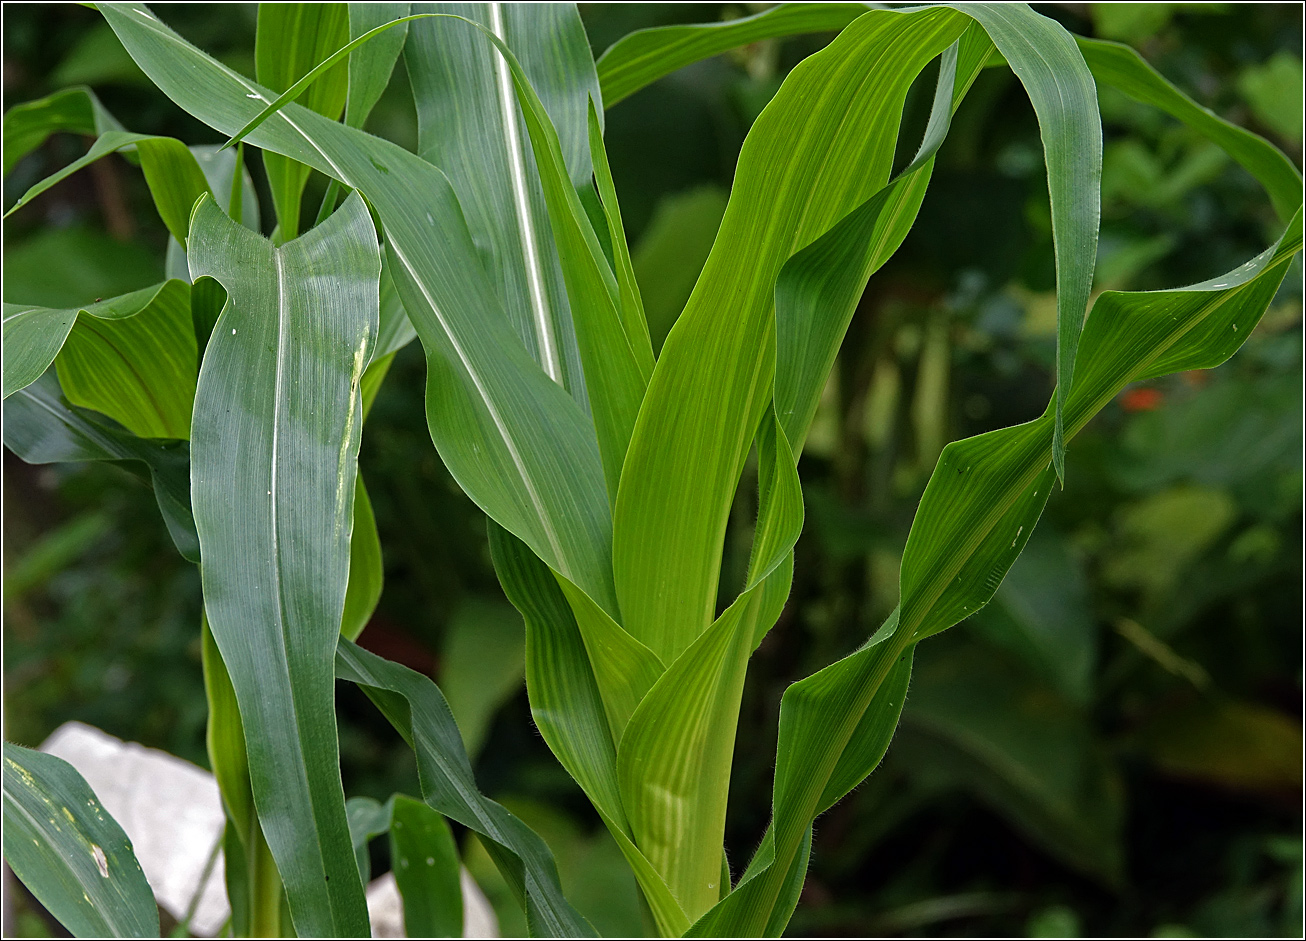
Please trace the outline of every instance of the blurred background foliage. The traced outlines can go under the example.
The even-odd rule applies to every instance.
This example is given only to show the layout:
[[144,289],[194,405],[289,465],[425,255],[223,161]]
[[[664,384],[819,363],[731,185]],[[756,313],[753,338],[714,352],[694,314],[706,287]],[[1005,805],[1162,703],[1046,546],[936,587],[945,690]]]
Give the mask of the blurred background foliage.
[[[901,728],[880,770],[819,822],[810,874],[790,933],[798,935],[1302,935],[1302,295],[1300,258],[1258,330],[1230,364],[1129,388],[1072,443],[1066,484],[991,606],[921,649]],[[1012,74],[985,71],[956,118],[915,229],[895,258],[871,281],[843,346],[801,466],[808,512],[790,603],[751,664],[733,775],[727,849],[738,870],[767,823],[779,697],[786,685],[854,649],[895,605],[899,561],[912,514],[940,449],[950,440],[1036,417],[1050,394],[1055,314],[1050,220],[1036,120]],[[205,765],[197,574],[172,549],[147,488],[112,466],[27,466],[4,453],[5,737],[32,746],[73,717]],[[437,677],[454,707],[485,788],[547,837],[572,898],[605,935],[643,931],[633,881],[587,803],[533,730],[522,684],[522,626],[492,575],[482,517],[441,466],[424,426],[422,357],[414,344],[399,354],[367,425],[360,456],[384,545],[386,588],[363,645]],[[677,72],[609,111],[606,139],[656,345],[674,322],[715,236],[743,135],[792,66],[829,40],[827,35],[758,44]],[[1104,90],[1105,169],[1097,288],[1156,289],[1212,278],[1257,254],[1279,234],[1265,196],[1224,154],[1168,118]],[[1271,139],[1302,163],[1302,8],[1295,4],[1043,4],[1072,31],[1128,42],[1197,101]],[[137,170],[116,155],[60,184],[5,224],[3,299],[65,307],[160,280],[166,237]],[[72,84],[89,84],[129,130],[220,142],[151,87],[95,12],[69,4],[7,6],[4,19],[4,109]],[[416,793],[412,757],[355,690],[339,691],[344,775],[348,794]],[[167,22],[236,69],[253,74],[254,4],[167,5]],[[746,15],[741,5],[581,5],[596,53],[633,28]],[[32,183],[83,153],[86,141],[57,134],[4,179],[6,207]],[[368,129],[412,147],[416,122],[402,65]],[[744,485],[732,526],[721,592],[731,598],[743,577],[756,499]],[[525,927],[483,850],[469,840],[466,860],[497,906],[505,935]],[[923,128],[934,76],[926,72],[907,106],[901,150],[906,161]],[[306,213],[325,185],[311,181]]]

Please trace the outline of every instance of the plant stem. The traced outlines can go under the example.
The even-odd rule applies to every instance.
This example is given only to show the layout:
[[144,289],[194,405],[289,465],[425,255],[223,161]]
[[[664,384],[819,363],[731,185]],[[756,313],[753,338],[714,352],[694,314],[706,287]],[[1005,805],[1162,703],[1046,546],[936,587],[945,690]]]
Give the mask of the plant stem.
[[250,897],[250,937],[281,937],[281,909],[282,885],[277,867],[255,816],[245,841],[248,854],[248,874]]

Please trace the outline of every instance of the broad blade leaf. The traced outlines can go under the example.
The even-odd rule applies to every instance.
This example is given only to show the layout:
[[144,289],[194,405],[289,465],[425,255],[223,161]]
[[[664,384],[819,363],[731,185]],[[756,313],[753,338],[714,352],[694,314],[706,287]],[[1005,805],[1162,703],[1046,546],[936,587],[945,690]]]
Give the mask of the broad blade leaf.
[[[407,38],[408,25],[402,24],[382,33],[374,40],[350,53],[348,68],[348,86],[344,122],[351,127],[361,128],[388,84],[393,70]],[[351,41],[362,36],[375,27],[408,16],[411,3],[349,3],[348,8],[349,37]]]
[[297,932],[322,935],[365,932],[367,923],[361,883],[352,857],[339,772],[332,661],[345,603],[356,466],[362,420],[359,384],[377,334],[380,258],[371,220],[360,197],[353,196],[331,219],[303,238],[278,248],[228,219],[209,198],[199,203],[192,221],[191,275],[213,277],[227,290],[228,301],[214,329],[200,374],[192,431],[192,489],[197,527],[205,559],[202,571],[206,613],[236,694],[246,735],[251,782],[262,828],[280,870]]
[[[120,321],[142,314],[170,323],[176,307],[186,304],[190,292],[184,282],[171,280],[161,284],[78,308],[58,309],[7,303],[3,305],[3,344],[5,348],[3,394],[5,398],[34,381],[53,363],[80,318],[83,330],[93,330],[92,317],[105,322]],[[174,408],[160,413],[159,420],[166,425]],[[157,303],[159,311],[152,309]]]
[[673,661],[713,620],[722,545],[730,506],[756,428],[772,395],[774,352],[773,290],[781,265],[887,182],[903,99],[916,73],[960,36],[967,21],[951,10],[935,9],[915,14],[869,12],[793,72],[750,131],[740,157],[730,202],[711,254],[687,307],[669,334],[648,389],[628,452],[615,514],[614,570],[626,629],[668,664]]
[[61,387],[69,403],[102,412],[142,438],[188,439],[197,373],[197,346],[191,316],[189,287],[183,281],[170,280],[161,287],[147,305],[131,316],[110,318],[81,313],[55,361]]
[[76,937],[158,937],[158,910],[149,885],[120,826],[100,806],[94,793],[74,768],[61,759],[5,742],[3,746],[4,858],[16,875],[50,913]]

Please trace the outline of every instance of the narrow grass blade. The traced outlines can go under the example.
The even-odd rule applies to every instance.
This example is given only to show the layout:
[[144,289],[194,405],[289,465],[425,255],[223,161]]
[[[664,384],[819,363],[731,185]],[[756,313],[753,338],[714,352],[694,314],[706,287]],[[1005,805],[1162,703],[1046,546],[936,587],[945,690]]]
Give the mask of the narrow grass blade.
[[159,933],[158,910],[149,885],[120,826],[99,805],[94,793],[73,767],[61,759],[5,742],[3,778],[4,859],[19,879],[57,920],[76,937],[157,937]]
[[[474,501],[615,617],[617,611],[611,565],[611,517],[604,494],[603,471],[591,422],[572,398],[538,368],[509,325],[483,273],[454,192],[438,169],[400,148],[290,103],[251,135],[251,144],[285,152],[360,191],[375,209],[385,230],[387,257],[406,312],[426,347],[428,358],[428,423],[438,450],[457,481]],[[273,97],[185,42],[139,5],[104,4],[99,7],[127,49],[162,90],[190,112],[224,133],[233,133]]]
[[450,827],[442,815],[425,803],[397,793],[392,799],[392,817],[389,830],[392,868],[403,905],[405,935],[409,937],[458,938],[463,935],[463,909],[460,876],[461,863]]
[[199,562],[199,544],[190,504],[189,448],[185,441],[147,440],[137,437],[111,421],[91,411],[75,408],[63,397],[54,374],[47,374],[3,402],[4,444],[26,462],[34,464],[82,461],[116,461],[151,485],[167,528],[179,552],[190,561]]
[[749,17],[718,23],[663,27],[640,30],[627,35],[607,49],[597,61],[604,102],[609,108],[661,77],[689,64],[753,42],[805,33],[840,30],[866,11],[871,5],[856,3],[787,3]]
[[[342,3],[267,3],[259,5],[255,45],[256,80],[274,92],[285,92],[315,66],[348,42],[349,29],[347,5]],[[311,169],[299,161],[281,154],[264,152],[264,164],[277,217],[279,242],[290,241],[298,235],[301,197]],[[342,62],[321,80],[313,83],[303,98],[302,105],[335,121],[341,116],[348,92],[348,63]]]
[[356,640],[368,623],[379,601],[383,589],[384,573],[381,544],[370,500],[361,473],[356,477],[353,507],[353,518],[349,557],[349,573],[341,624],[341,635],[350,640]]
[[427,678],[342,640],[336,654],[336,676],[359,685],[416,753],[424,801],[434,809],[485,837],[485,846],[524,907],[532,934],[560,937],[594,936],[593,930],[563,897],[553,857],[544,842],[519,820],[478,791],[457,727],[439,689]]
[[111,131],[121,132],[126,130],[104,107],[89,86],[76,86],[56,92],[44,98],[17,105],[5,113],[3,121],[3,171],[6,176],[24,156],[41,146],[52,132],[69,132],[92,137],[98,137]]
[[205,176],[190,149],[173,138],[134,134],[119,130],[109,130],[96,139],[86,155],[30,187],[5,214],[6,218],[42,193],[84,167],[110,154],[130,148],[135,151],[146,177],[156,208],[172,235],[184,246],[191,208],[198,197],[209,191]]
[[646,382],[653,369],[654,358],[648,323],[625,234],[615,187],[603,143],[603,133],[598,102],[589,99],[589,138],[596,188],[601,201],[607,228],[608,240],[612,247],[620,296],[620,312],[624,327],[639,368]]
[[305,934],[365,933],[367,919],[361,883],[352,857],[339,772],[332,661],[345,601],[357,456],[361,427],[359,383],[377,335],[380,258],[372,221],[360,197],[353,196],[334,216],[307,236],[278,248],[230,220],[209,198],[201,201],[192,220],[191,272],[221,282],[229,298],[208,345],[200,376],[192,429],[192,487],[196,521],[205,561],[202,572],[206,613],[235,690],[246,734],[251,781],[263,831],[280,871],[297,932]]

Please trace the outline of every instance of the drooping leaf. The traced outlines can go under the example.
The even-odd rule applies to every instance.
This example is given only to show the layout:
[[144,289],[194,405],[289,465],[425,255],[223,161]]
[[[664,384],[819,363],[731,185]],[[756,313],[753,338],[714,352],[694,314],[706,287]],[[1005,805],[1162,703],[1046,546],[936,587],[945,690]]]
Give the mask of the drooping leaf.
[[[186,304],[189,294],[185,282],[171,281],[79,308],[57,309],[21,304],[4,303],[3,342],[5,348],[3,394],[5,398],[34,381],[53,363],[79,319],[83,317],[83,330],[91,329],[90,317],[107,322],[118,321],[144,314],[149,319],[157,319],[162,323],[170,323],[175,307]],[[165,425],[174,409],[160,410],[160,419]]]
[[1039,120],[1048,179],[1056,269],[1057,315],[1056,397],[1054,412],[1053,463],[1059,480],[1064,478],[1065,403],[1073,387],[1076,353],[1093,282],[1100,213],[1100,185],[1102,169],[1102,136],[1095,83],[1072,36],[1054,20],[1035,13],[1025,4],[966,3],[957,7],[979,22],[1022,83]]
[[[593,426],[574,400],[537,368],[507,322],[482,271],[453,191],[441,172],[401,148],[326,119],[292,103],[251,133],[250,144],[281,150],[361,191],[375,208],[385,230],[387,253],[403,305],[428,352],[428,427],[446,465],[470,497],[612,615],[617,612],[610,565],[610,520]],[[161,89],[192,113],[227,135],[235,132],[272,100],[272,95],[193,48],[137,4],[99,6],[132,55]]]
[[206,613],[241,708],[251,781],[262,829],[278,866],[297,931],[304,935],[363,932],[367,924],[362,889],[350,846],[340,779],[331,664],[345,603],[357,454],[362,422],[359,382],[376,340],[380,260],[373,224],[361,198],[353,196],[331,219],[304,237],[278,248],[230,220],[209,198],[200,202],[192,220],[191,272],[221,282],[229,298],[208,345],[200,374],[192,431],[192,492],[204,563],[202,571]]
[[190,505],[189,449],[186,441],[144,440],[96,413],[71,406],[63,396],[54,375],[47,374],[4,401],[4,444],[25,461],[34,464],[85,461],[108,461],[119,463],[151,485],[168,530],[179,552],[190,561],[199,562],[199,544]]
[[1122,44],[1076,37],[1076,41],[1095,79],[1112,87],[1143,103],[1157,107],[1193,128],[1218,145],[1258,180],[1266,190],[1281,221],[1286,224],[1302,202],[1302,176],[1285,155],[1263,138],[1225,120],[1198,104],[1159,74],[1134,50]]
[[719,23],[661,27],[636,31],[624,37],[606,50],[597,63],[604,101],[609,108],[659,78],[681,67],[740,46],[763,40],[807,33],[840,30],[867,10],[867,5],[856,3],[786,3],[749,17]]
[[532,934],[555,936],[593,936],[593,930],[563,897],[554,860],[542,840],[501,806],[480,794],[456,725],[439,689],[427,678],[403,666],[385,660],[343,639],[336,652],[336,676],[360,685],[415,752],[424,800],[429,806],[486,838],[485,844],[526,911]]
[[56,919],[76,937],[158,937],[158,910],[149,885],[120,826],[103,810],[91,789],[73,767],[61,759],[5,742],[3,746],[3,839],[5,860],[18,878]]
[[40,146],[53,133],[64,131],[87,136],[98,137],[110,131],[125,131],[123,127],[104,107],[90,88],[84,86],[65,89],[40,99],[15,106],[4,114],[3,125],[4,174],[8,175],[19,160]]
[[69,403],[102,412],[142,438],[188,439],[197,372],[196,340],[190,310],[190,291],[184,282],[170,279],[138,313],[123,317],[105,317],[82,312],[55,360],[61,388]]
[[196,199],[208,191],[207,182],[191,151],[179,141],[173,138],[136,134],[118,130],[109,130],[99,136],[84,156],[30,187],[6,213],[6,217],[26,205],[37,196],[79,170],[108,155],[129,148],[133,149],[138,157],[150,188],[151,195],[162,219],[174,238],[184,245],[191,208]]

